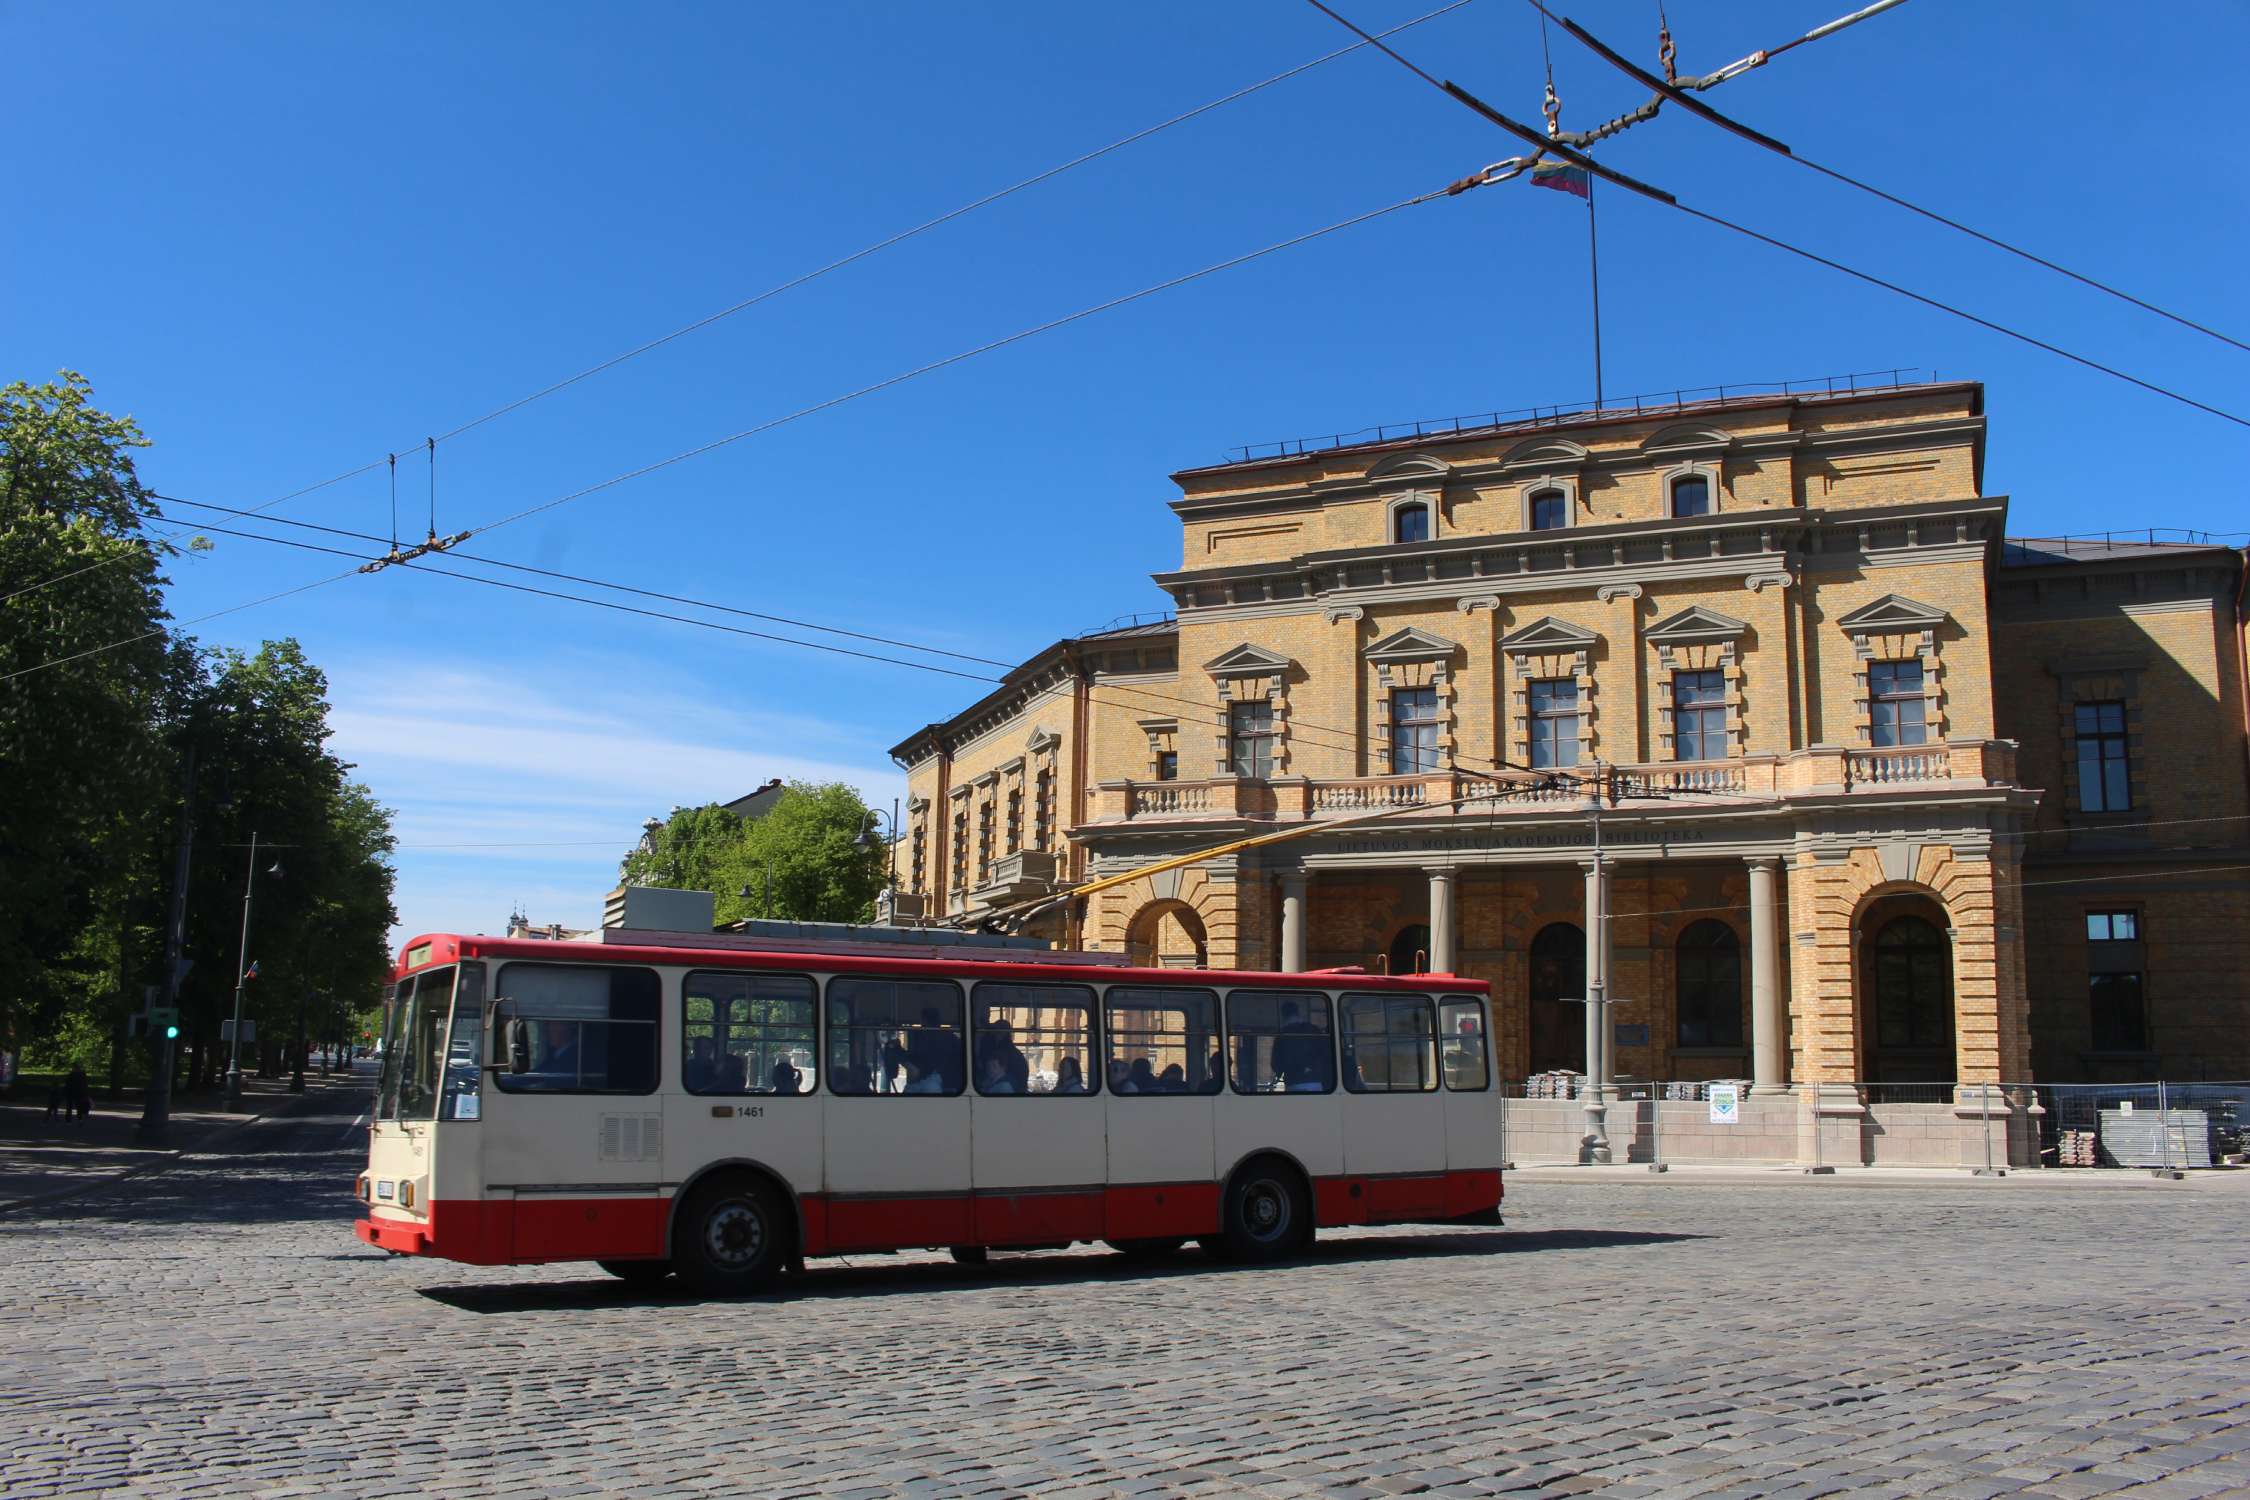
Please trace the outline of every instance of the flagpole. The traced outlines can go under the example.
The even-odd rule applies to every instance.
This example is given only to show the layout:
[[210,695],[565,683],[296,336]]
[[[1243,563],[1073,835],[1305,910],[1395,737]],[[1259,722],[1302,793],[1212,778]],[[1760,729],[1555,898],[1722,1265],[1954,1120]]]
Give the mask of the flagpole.
[[1592,290],[1593,359],[1596,393],[1595,412],[1599,413],[1603,404],[1603,383],[1599,305],[1598,246],[1596,235],[1593,197],[1594,185],[1592,174],[1588,173],[1587,180],[1590,273]]

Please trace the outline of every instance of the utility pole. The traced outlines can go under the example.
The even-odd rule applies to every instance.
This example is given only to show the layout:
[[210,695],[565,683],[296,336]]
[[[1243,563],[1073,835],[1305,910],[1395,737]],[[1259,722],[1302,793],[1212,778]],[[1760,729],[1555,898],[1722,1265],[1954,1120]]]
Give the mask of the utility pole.
[[252,834],[246,880],[240,951],[238,959],[227,1091],[229,1109],[240,1109],[242,1097],[240,1059],[243,1025],[243,999],[248,975],[247,943],[255,881],[258,833],[254,830]]
[[[192,854],[197,768],[197,746],[191,735],[184,756],[184,783],[163,961],[164,1007],[176,1016],[179,1004],[189,877]],[[173,1069],[173,1044],[164,1027],[151,1027],[152,1072],[138,1133],[144,1143],[161,1143],[167,1136]]]
[[1592,826],[1592,860],[1586,883],[1587,930],[1586,1033],[1587,1072],[1584,1105],[1586,1131],[1581,1144],[1586,1163],[1608,1164],[1613,1157],[1606,1131],[1606,1087],[1609,1038],[1607,976],[1610,947],[1608,925],[1608,872],[1604,857],[1601,826],[1602,796],[1607,784],[1607,769],[1595,762],[1596,781],[1584,804]]

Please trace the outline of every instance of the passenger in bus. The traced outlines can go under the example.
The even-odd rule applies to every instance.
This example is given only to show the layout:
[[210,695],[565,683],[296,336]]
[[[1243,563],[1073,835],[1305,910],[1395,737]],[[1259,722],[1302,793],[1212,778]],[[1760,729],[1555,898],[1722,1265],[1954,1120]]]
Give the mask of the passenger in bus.
[[1175,1063],[1168,1065],[1159,1076],[1157,1082],[1158,1091],[1168,1093],[1183,1093],[1187,1091],[1187,1083],[1185,1071],[1181,1064]]
[[689,1056],[684,1067],[684,1082],[689,1091],[699,1093],[710,1092],[715,1072],[715,1049],[712,1037],[698,1036],[691,1040]]
[[1005,1092],[1020,1094],[1029,1093],[1030,1069],[1029,1060],[1014,1040],[1012,1024],[1005,1017],[994,1017],[980,1029],[979,1048],[980,1079],[989,1062],[997,1059],[1010,1086]]
[[865,1093],[896,1093],[904,1091],[904,1075],[910,1071],[908,1053],[902,1040],[896,1037],[883,1044],[879,1066]]
[[770,1082],[773,1092],[781,1094],[797,1094],[803,1092],[803,1075],[788,1056],[784,1055],[777,1059],[771,1071]]
[[1161,1091],[1151,1061],[1145,1057],[1139,1057],[1132,1060],[1128,1073],[1128,1080],[1132,1086],[1129,1092],[1147,1094]]
[[1082,1095],[1088,1092],[1081,1065],[1075,1056],[1064,1056],[1058,1064],[1056,1083],[1051,1092],[1058,1094],[1073,1094]]
[[[956,1031],[946,1026],[937,1007],[926,1007],[922,1012],[920,1025],[909,1034],[906,1050],[910,1070],[918,1076],[909,1082],[907,1092],[934,1093],[957,1093],[963,1076],[961,1040]],[[924,1087],[916,1087],[922,1080],[935,1080]]]
[[720,1059],[716,1071],[715,1092],[729,1094],[740,1094],[748,1092],[747,1075],[747,1059],[740,1055],[731,1053]]
[[1133,1084],[1127,1063],[1122,1059],[1112,1058],[1108,1065],[1107,1072],[1110,1091],[1115,1094],[1132,1094],[1140,1091]]
[[1326,1033],[1305,1019],[1301,1005],[1296,1000],[1284,1000],[1280,1007],[1280,1029],[1273,1045],[1273,1069],[1280,1076],[1287,1091],[1325,1092],[1332,1086],[1331,1054]]
[[1009,1075],[1005,1059],[996,1051],[989,1051],[985,1054],[983,1073],[979,1080],[979,1092],[987,1095],[1013,1095],[1021,1093]]
[[550,1019],[542,1022],[540,1056],[534,1072],[568,1079],[575,1083],[579,1075],[579,1058],[577,1028],[571,1021]]

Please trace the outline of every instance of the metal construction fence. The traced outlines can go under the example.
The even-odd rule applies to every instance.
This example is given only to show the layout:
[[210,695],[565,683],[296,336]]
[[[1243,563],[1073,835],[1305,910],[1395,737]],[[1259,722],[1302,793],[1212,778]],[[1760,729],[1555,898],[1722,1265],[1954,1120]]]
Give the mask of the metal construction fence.
[[[2138,1168],[2175,1172],[2223,1165],[2250,1150],[2250,1082],[2055,1084],[1849,1081],[1755,1089],[1748,1079],[1664,1080],[1622,1079],[1604,1085],[1602,1125],[1610,1160],[1663,1170],[1671,1164],[1792,1164],[1818,1173],[1853,1165],[1942,1167],[1997,1174],[2013,1168]],[[1573,1072],[1554,1072],[1500,1082],[1503,1158],[1512,1164],[1578,1161],[1588,1152],[1587,1079]]]

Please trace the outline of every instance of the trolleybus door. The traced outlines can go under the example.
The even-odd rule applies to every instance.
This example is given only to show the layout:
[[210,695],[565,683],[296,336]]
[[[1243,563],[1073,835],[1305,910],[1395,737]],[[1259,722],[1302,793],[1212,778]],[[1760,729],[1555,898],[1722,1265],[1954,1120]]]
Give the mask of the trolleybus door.
[[977,1243],[971,1213],[970,1103],[967,1090],[966,1007],[960,986],[950,981],[904,981],[836,974],[826,982],[824,1005],[829,1094],[823,1100],[825,1244],[835,1250],[968,1245]]
[[1213,1233],[1219,1225],[1219,1192],[1215,1181],[1214,1096],[1224,1068],[1215,1065],[1221,1042],[1218,995],[1211,990],[1113,985],[1106,991],[1103,1023],[1108,1126],[1108,1238],[1152,1238]]
[[1346,1173],[1361,1181],[1370,1223],[1438,1216],[1443,1211],[1447,1132],[1435,1042],[1435,1009],[1431,996],[1394,992],[1345,994],[1341,1000],[1342,1076],[1349,1095],[1345,1111]]
[[1101,1066],[1094,1047],[1096,994],[1088,985],[983,982],[972,989],[972,1122],[976,1244],[1056,1244],[1104,1235],[1105,1109],[1098,1091]]

